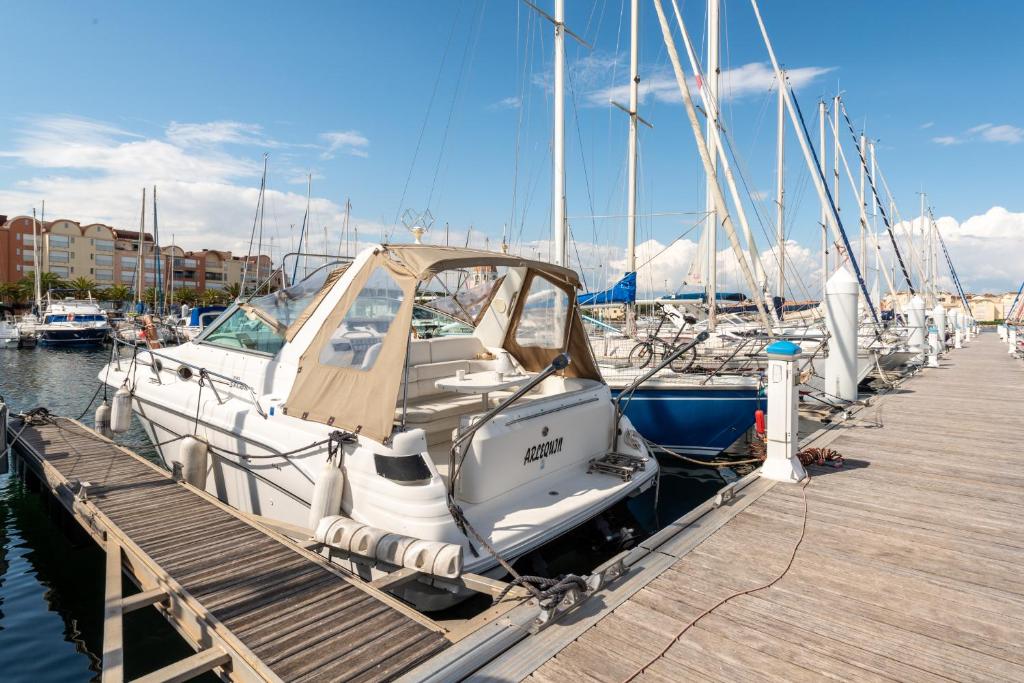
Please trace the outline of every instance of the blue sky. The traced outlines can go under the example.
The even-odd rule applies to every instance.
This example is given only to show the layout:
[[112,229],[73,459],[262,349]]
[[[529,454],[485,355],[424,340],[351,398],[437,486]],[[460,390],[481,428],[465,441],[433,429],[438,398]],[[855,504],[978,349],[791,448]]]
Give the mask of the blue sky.
[[[336,242],[343,200],[350,196],[360,236],[377,238],[405,208],[429,209],[437,219],[432,235],[439,240],[445,221],[461,237],[472,224],[477,245],[487,233],[496,244],[505,226],[517,249],[545,254],[550,222],[550,27],[523,4],[507,2],[256,3],[34,3],[8,6],[4,21],[8,40],[0,121],[0,213],[20,214],[47,199],[48,214],[135,227],[140,186],[160,185],[161,228],[189,247],[214,246],[245,250],[264,151],[271,157],[266,229],[282,244],[302,218],[305,172],[312,171],[316,234],[326,225]],[[1024,131],[1018,39],[1024,5],[1014,2],[976,4],[953,2],[836,3],[763,1],[762,11],[783,66],[803,71],[796,93],[809,117],[818,98],[841,89],[856,123],[878,140],[878,159],[905,218],[917,215],[918,191],[925,188],[964,276],[976,288],[1009,288],[1019,281],[1024,214],[1019,199]],[[608,91],[627,85],[628,5],[619,0],[587,3],[568,0],[566,22],[594,45],[591,51],[568,42],[571,93],[566,126],[568,214],[590,279],[612,277],[624,242],[624,219],[618,217],[625,208],[625,115],[607,105]],[[703,207],[703,177],[682,106],[677,102],[653,5],[641,1],[641,75],[650,91],[640,110],[656,127],[641,133],[641,212],[640,235],[649,256],[686,234],[648,270],[647,286],[677,288],[698,235],[687,231]],[[724,0],[723,70],[735,69],[722,111],[751,191],[771,195],[774,185],[774,103],[766,55],[748,1]],[[811,281],[817,262],[817,204],[791,129],[786,168],[791,204],[788,237],[803,247],[792,255]],[[703,37],[704,2],[682,4],[690,34]],[[770,231],[771,205],[756,202]],[[844,183],[841,205],[852,197]]]

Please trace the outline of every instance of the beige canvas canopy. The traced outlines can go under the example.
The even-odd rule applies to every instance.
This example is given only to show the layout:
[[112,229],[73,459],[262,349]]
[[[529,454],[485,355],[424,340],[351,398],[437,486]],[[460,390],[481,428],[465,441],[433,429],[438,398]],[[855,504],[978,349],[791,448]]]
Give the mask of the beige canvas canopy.
[[576,288],[580,287],[580,281],[575,271],[552,264],[501,253],[482,250],[445,246],[425,245],[392,245],[385,247],[393,259],[401,263],[417,278],[425,281],[442,271],[481,266],[498,266],[528,268],[544,274],[551,280],[564,283]]
[[[377,246],[359,270],[299,361],[298,373],[284,411],[289,415],[358,432],[378,441],[385,441],[392,432],[410,337],[413,305],[418,284],[445,270],[491,265],[527,269],[526,284],[538,273],[569,294],[571,306],[564,347],[570,354],[573,363],[565,371],[567,375],[601,380],[583,326],[575,307],[575,289],[580,285],[575,271],[546,263],[488,251],[428,245]],[[364,288],[378,272],[384,272],[401,292],[401,301],[385,333],[373,341],[379,347],[369,368],[344,367],[324,361],[323,352],[332,342],[332,338]],[[505,346],[529,371],[540,371],[559,350],[521,347],[515,344],[511,333],[521,312],[520,305],[511,314]]]

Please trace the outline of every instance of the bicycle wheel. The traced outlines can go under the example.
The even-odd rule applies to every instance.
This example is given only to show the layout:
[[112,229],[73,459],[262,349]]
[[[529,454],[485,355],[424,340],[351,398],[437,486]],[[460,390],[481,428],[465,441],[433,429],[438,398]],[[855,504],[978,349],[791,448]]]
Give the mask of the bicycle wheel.
[[633,347],[628,356],[629,365],[634,365],[640,368],[645,368],[650,364],[654,354],[653,344],[650,342],[639,342]]
[[672,370],[678,373],[682,373],[688,371],[692,366],[696,359],[697,353],[696,346],[689,351],[671,361],[669,365]]

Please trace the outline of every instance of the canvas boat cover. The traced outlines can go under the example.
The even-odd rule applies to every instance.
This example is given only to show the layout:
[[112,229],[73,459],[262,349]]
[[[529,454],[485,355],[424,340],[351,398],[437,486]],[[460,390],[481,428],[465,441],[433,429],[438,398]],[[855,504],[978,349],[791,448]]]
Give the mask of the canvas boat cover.
[[[284,409],[285,414],[360,433],[382,443],[392,434],[410,336],[412,315],[417,287],[442,271],[480,266],[502,266],[526,270],[522,291],[528,291],[532,278],[542,276],[569,295],[569,318],[562,350],[517,345],[513,334],[526,297],[521,297],[512,311],[504,346],[529,372],[541,371],[560,351],[567,350],[572,360],[565,375],[601,380],[574,298],[580,281],[574,271],[554,265],[495,252],[428,245],[389,245],[376,247],[349,282],[343,294],[299,360],[298,372]],[[362,311],[386,311],[386,324],[374,327]],[[386,293],[378,283],[386,281]],[[315,306],[306,308],[309,315]]]

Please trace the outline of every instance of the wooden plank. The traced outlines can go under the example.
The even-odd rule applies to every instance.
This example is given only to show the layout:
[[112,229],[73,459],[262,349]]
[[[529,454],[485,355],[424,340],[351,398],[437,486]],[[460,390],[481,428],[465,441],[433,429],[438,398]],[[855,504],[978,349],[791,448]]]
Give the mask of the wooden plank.
[[150,590],[144,591],[122,599],[121,607],[122,613],[125,614],[166,601],[169,596],[168,591],[163,588],[155,588]]
[[123,663],[124,659],[123,640],[122,573],[121,546],[112,539],[108,538],[106,548],[104,614],[102,654],[102,683],[119,683],[124,680]]
[[218,647],[203,650],[191,656],[136,679],[136,683],[179,683],[190,680],[215,668],[227,665],[231,660],[230,656]]

